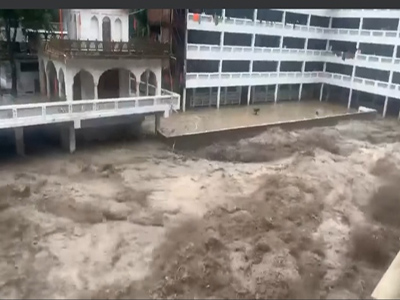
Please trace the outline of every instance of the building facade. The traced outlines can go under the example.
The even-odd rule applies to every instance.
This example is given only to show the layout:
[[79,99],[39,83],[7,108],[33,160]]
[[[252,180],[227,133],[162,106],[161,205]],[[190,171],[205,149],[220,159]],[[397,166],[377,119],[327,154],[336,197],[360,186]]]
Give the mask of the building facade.
[[388,114],[398,116],[400,108],[400,52],[398,48],[400,40],[399,22],[400,10],[291,9],[287,10],[251,9],[215,9],[213,10],[189,10],[187,14],[185,84],[182,100],[182,108],[233,105],[244,105],[279,101],[315,99],[339,102],[351,108],[356,108],[361,105],[377,109],[385,116]]
[[64,11],[64,25],[69,35],[60,39],[52,39],[46,42],[39,54],[39,61],[40,85],[42,94],[47,96],[51,101],[65,100],[69,101],[78,100],[103,99],[137,96],[150,96],[161,95],[162,64],[168,64],[170,55],[168,45],[147,39],[130,40],[129,35],[129,9],[71,9]]

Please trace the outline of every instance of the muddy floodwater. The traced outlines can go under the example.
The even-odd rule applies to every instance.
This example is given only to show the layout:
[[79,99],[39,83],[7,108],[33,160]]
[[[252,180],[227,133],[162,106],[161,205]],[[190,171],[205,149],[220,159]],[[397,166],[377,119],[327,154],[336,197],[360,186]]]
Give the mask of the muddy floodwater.
[[190,153],[175,153],[154,139],[100,146],[78,151],[73,155],[60,154],[3,162],[0,169],[0,298],[85,298],[89,299],[176,298],[244,298],[251,299],[280,298],[367,299],[400,247],[400,224],[398,214],[400,207],[400,127],[396,121],[352,121],[329,127],[307,129],[288,132],[275,128],[253,138],[220,145],[216,144]]
[[[170,136],[221,129],[256,125],[269,123],[281,122],[344,114],[348,111],[345,106],[326,102],[312,101],[300,101],[298,102],[286,102],[245,106],[225,107],[219,110],[214,108],[205,108],[194,110],[179,114],[173,114],[170,118],[162,119],[162,130],[163,134]],[[254,109],[259,109],[256,116]]]

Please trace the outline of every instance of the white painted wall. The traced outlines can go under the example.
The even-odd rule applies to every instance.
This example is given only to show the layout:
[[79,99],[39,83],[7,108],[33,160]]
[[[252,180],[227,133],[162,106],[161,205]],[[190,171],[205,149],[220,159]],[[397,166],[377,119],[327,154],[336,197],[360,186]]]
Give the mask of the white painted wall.
[[[73,78],[79,71],[83,69],[91,73],[93,77],[95,85],[97,85],[100,77],[105,71],[116,68],[128,70],[124,72],[120,72],[120,81],[124,96],[129,95],[129,81],[128,71],[132,72],[137,80],[140,81],[140,76],[148,69],[152,71],[156,75],[157,81],[157,94],[160,94],[161,89],[162,71],[162,59],[134,60],[104,59],[99,60],[89,59],[76,59],[72,60],[67,60],[66,69],[66,81],[72,85],[66,84],[67,99],[72,99],[72,90]],[[70,92],[71,97],[68,96]],[[124,84],[126,81],[126,87]]]
[[[67,21],[68,35],[70,39],[92,40],[96,40],[102,41],[102,33],[103,35],[102,24],[103,18],[108,17],[111,22],[111,39],[115,41],[129,41],[129,11],[126,9],[71,9],[68,14]],[[97,28],[95,28],[96,18],[97,20]]]
[[[17,91],[18,95],[32,94],[35,93],[35,80],[39,80],[39,71],[27,72],[21,72],[21,63],[28,62],[32,63],[37,62],[34,60],[16,60],[17,76]],[[12,89],[11,69],[9,64],[2,64],[0,67],[0,80],[1,88],[8,89]]]
[[35,81],[40,79],[39,78],[39,71],[23,72],[21,70],[21,63],[37,63],[37,61],[27,60],[20,60],[22,61],[17,61],[17,88],[18,94],[31,94],[35,93]]

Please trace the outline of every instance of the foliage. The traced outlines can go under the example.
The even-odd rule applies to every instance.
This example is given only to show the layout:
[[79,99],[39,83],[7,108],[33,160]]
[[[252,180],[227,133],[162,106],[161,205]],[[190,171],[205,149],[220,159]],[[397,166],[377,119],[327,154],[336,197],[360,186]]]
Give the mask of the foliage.
[[47,9],[39,9],[35,10],[29,9],[0,9],[0,19],[5,32],[9,59],[11,67],[12,87],[12,93],[15,97],[17,94],[17,74],[15,60],[15,46],[18,27],[36,30],[41,29],[51,30],[50,23],[55,17],[57,15],[55,10]]

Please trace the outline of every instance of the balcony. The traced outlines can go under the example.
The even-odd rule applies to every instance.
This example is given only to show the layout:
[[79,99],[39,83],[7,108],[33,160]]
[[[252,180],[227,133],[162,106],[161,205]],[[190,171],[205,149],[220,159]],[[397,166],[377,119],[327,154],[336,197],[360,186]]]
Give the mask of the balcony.
[[305,49],[268,48],[264,47],[234,46],[204,45],[202,44],[187,44],[187,59],[192,60],[241,60],[245,57],[253,61],[288,61],[311,62],[321,62],[334,63],[368,68],[372,68],[389,71],[398,71],[400,66],[400,58],[395,58],[371,55],[359,54],[355,55],[354,58],[347,58],[344,61],[340,56],[336,56],[332,51]]
[[350,76],[325,72],[255,72],[252,73],[246,72],[244,73],[188,73],[186,76],[186,87],[189,88],[237,86],[256,86],[282,84],[299,84],[322,83],[339,86],[345,88],[353,89],[373,94],[400,99],[400,85],[396,84],[355,77],[352,80]]
[[128,42],[116,42],[112,41],[108,42],[93,40],[80,40],[58,39],[51,39],[42,43],[44,52],[52,56],[57,56],[61,58],[103,58],[101,59],[110,58],[148,59],[155,58],[170,58],[170,49],[169,44],[163,44],[147,39],[135,39]]
[[199,21],[194,21],[193,17],[193,13],[188,13],[187,28],[190,30],[196,30],[220,32],[225,32],[249,34],[268,35],[274,35],[288,37],[306,38],[335,40],[353,42],[371,43],[371,38],[376,43],[391,45],[396,45],[399,38],[397,31],[377,30],[340,29],[336,29],[319,27],[302,25],[285,24],[278,22],[263,22],[246,19],[232,18],[225,18],[216,25],[213,16],[202,14]]

